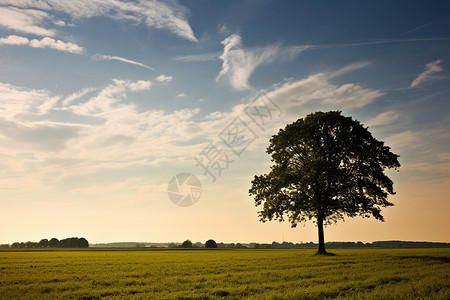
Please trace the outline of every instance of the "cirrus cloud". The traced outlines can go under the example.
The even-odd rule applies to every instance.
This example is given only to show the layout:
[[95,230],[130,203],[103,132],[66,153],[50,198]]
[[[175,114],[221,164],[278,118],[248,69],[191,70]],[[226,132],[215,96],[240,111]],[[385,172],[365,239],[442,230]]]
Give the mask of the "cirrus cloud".
[[439,59],[437,60],[436,60],[426,64],[426,70],[422,73],[411,83],[410,88],[414,88],[435,79],[440,79],[443,77],[436,76],[433,74],[443,71],[442,62],[443,61]]
[[96,54],[91,57],[91,59],[96,60],[115,60],[131,64],[139,66],[150,70],[154,70],[154,68],[139,62],[125,58],[117,56],[106,55]]
[[[2,18],[0,24],[11,29],[21,31],[26,30],[31,33],[51,36],[50,31],[54,35],[55,31],[36,26],[45,19],[51,20],[50,12],[62,13],[66,14],[76,21],[77,20],[101,16],[117,20],[128,20],[138,24],[144,24],[150,28],[165,29],[182,38],[192,41],[198,42],[188,21],[189,12],[187,8],[175,1],[140,0],[131,2],[118,0],[80,0],[76,1],[66,0],[42,0],[38,1],[32,0],[0,0],[0,5],[9,6],[2,8],[13,12],[15,17]],[[29,9],[42,13],[40,15],[30,15]]]
[[[310,46],[304,46],[282,47],[278,44],[271,45],[263,47],[249,48],[244,48],[243,45],[241,36],[237,34],[232,34],[221,42],[224,46],[223,54],[219,58],[223,61],[221,70],[216,79],[217,82],[222,78],[227,79],[232,88],[236,90],[241,91],[250,89],[249,79],[253,72],[261,65],[270,63],[276,60],[291,60],[298,56],[301,52],[307,50]],[[194,61],[191,57],[176,57],[177,60],[188,61]]]
[[55,30],[43,28],[41,25],[45,19],[49,19],[49,15],[45,12],[40,10],[32,9],[19,9],[15,7],[0,7],[0,26],[2,26],[15,31],[43,36],[55,36]]

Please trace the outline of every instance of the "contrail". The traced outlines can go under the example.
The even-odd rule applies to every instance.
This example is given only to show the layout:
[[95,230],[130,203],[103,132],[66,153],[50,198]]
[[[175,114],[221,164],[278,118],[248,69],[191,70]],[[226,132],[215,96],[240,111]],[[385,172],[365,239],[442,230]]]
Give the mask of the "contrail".
[[150,70],[155,70],[155,69],[149,66],[139,62],[127,59],[122,57],[107,55],[96,54],[91,57],[91,59],[96,60],[116,60],[131,64],[143,67]]
[[446,15],[446,16],[439,18],[429,23],[419,26],[408,31],[401,34],[400,35],[400,36],[405,35],[412,32],[416,31],[433,24],[449,16],[450,16],[450,15]]

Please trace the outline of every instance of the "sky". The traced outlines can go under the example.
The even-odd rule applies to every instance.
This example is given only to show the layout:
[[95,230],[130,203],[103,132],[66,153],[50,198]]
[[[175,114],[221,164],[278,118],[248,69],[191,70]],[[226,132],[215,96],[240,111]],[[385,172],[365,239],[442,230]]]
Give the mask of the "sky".
[[[266,151],[270,137],[286,125],[315,111],[339,110],[364,124],[376,138],[385,142],[400,157],[401,169],[386,172],[394,182],[395,195],[389,197],[394,206],[383,209],[385,223],[369,218],[350,218],[325,228],[326,241],[357,241],[398,240],[450,242],[450,98],[450,3],[446,1],[262,1],[150,0],[0,0],[0,243],[51,238],[84,237],[91,243],[125,241],[182,242],[186,239],[203,242],[211,238],[219,242],[317,242],[317,229],[311,221],[291,229],[289,222],[260,222],[254,202],[248,193],[253,177],[270,171],[271,160]],[[190,174],[189,180],[183,185],[183,174]]]

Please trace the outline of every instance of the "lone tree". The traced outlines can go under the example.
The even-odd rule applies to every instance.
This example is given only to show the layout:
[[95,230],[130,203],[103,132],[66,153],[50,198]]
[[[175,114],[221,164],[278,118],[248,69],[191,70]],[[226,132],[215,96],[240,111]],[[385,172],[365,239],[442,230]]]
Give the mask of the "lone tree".
[[384,143],[375,139],[365,127],[350,117],[342,116],[340,111],[329,112],[317,112],[286,126],[273,136],[266,152],[272,156],[273,165],[269,173],[254,177],[249,194],[254,195],[256,206],[263,205],[259,215],[261,221],[274,220],[284,221],[286,216],[293,227],[307,220],[315,219],[318,229],[318,254],[326,254],[323,227],[342,219],[346,216],[353,217],[357,216],[368,217],[372,216],[379,220],[384,221],[380,208],[394,205],[387,200],[388,194],[394,194],[393,183],[384,173],[385,168],[399,169],[400,165],[398,158]]
[[210,239],[208,240],[207,240],[205,244],[205,248],[218,248],[217,244],[214,240]]
[[183,242],[181,246],[183,248],[193,248],[193,245],[191,241],[189,240],[187,240]]

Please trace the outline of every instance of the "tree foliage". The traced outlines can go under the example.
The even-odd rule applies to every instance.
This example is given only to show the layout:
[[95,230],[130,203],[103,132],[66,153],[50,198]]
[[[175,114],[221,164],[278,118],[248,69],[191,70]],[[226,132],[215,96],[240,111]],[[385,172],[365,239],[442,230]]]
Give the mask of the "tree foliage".
[[41,239],[38,243],[29,241],[25,243],[23,242],[16,242],[11,245],[11,248],[48,248],[46,247],[55,248],[85,248],[89,247],[89,242],[84,238],[71,237],[73,238],[69,238],[60,240],[53,238],[49,241],[46,239]]
[[182,243],[182,248],[193,248],[193,243],[189,240],[187,240]]
[[266,152],[271,155],[273,164],[269,173],[254,177],[249,193],[255,197],[255,204],[262,207],[259,216],[261,221],[277,219],[282,222],[286,216],[293,227],[302,222],[313,219],[317,222],[319,229],[319,252],[325,252],[322,233],[322,242],[320,236],[324,225],[334,223],[346,216],[353,217],[359,215],[365,217],[372,216],[382,221],[381,208],[393,205],[387,198],[389,194],[394,194],[393,183],[383,171],[387,168],[399,169],[398,155],[392,153],[389,148],[372,136],[368,129],[350,117],[342,116],[340,111],[317,112],[286,126],[273,136]]
[[214,240],[210,239],[211,240],[207,240],[205,244],[205,248],[218,248],[217,244]]

